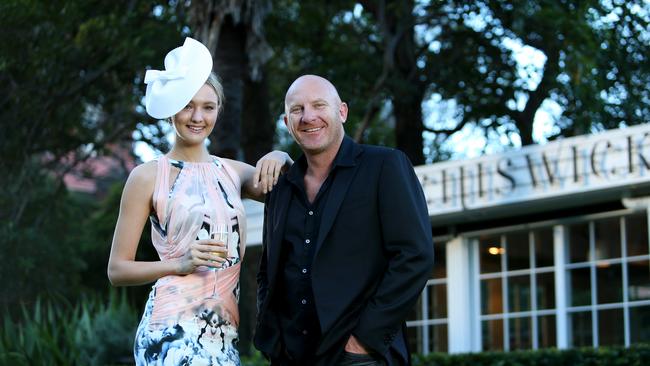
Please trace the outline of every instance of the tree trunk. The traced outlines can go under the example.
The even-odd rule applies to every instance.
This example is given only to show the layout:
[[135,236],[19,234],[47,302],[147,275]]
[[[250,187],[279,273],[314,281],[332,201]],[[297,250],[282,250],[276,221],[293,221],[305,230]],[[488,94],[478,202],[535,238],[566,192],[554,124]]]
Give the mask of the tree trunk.
[[416,58],[417,48],[415,44],[412,13],[413,5],[412,1],[391,1],[387,13],[387,24],[395,38],[394,63],[394,74],[392,79],[389,83],[389,88],[392,96],[395,121],[395,133],[397,148],[405,152],[414,165],[424,164],[423,143],[423,136],[422,103],[425,87],[421,80]]
[[266,74],[263,69],[262,75],[259,81],[255,81],[250,78],[245,79],[244,91],[242,129],[242,145],[244,157],[244,161],[252,165],[256,163],[258,159],[268,152],[273,148],[275,125],[270,113],[269,104],[269,99]]
[[523,111],[513,114],[513,118],[518,129],[521,140],[522,146],[525,146],[534,144],[533,133],[534,119],[537,112],[540,108],[545,99],[549,96],[549,92],[555,85],[559,72],[557,64],[559,59],[559,53],[550,47],[543,50],[547,56],[547,60],[543,72],[543,76],[539,84],[535,90],[529,92],[529,97]]
[[214,59],[214,69],[221,79],[226,97],[224,108],[217,120],[214,132],[210,135],[210,152],[219,156],[234,159],[242,158],[241,149],[241,125],[242,109],[244,94],[244,80],[246,71],[245,34],[246,30],[243,25],[234,25],[231,17],[227,16],[224,20],[219,33],[217,52],[213,55]]
[[397,148],[404,152],[410,158],[412,165],[421,165],[425,163],[423,151],[423,131],[421,103],[423,96],[415,94],[407,96],[396,95],[398,96],[393,98],[393,112],[395,119],[395,135]]
[[[267,0],[194,0],[190,3],[189,24],[195,36],[209,48],[214,58],[214,69],[221,79],[224,88],[225,100],[224,109],[218,119],[215,129],[210,138],[210,152],[220,156],[240,160],[246,159],[250,162],[258,156],[258,152],[244,153],[242,146],[242,126],[246,124],[243,135],[247,146],[254,146],[258,143],[258,148],[269,150],[272,145],[273,131],[268,111],[268,97],[266,97],[266,84],[263,80],[263,66],[273,54],[265,39],[263,26],[265,17],[271,11],[271,3]],[[261,127],[267,132],[270,124],[271,132],[263,134],[263,141],[254,140],[262,135],[255,130]],[[251,87],[253,94],[250,98],[247,91],[249,80],[253,83]],[[253,122],[243,122],[250,117]]]
[[416,63],[417,48],[414,37],[414,20],[412,12],[414,4],[412,0],[402,1],[389,0],[380,2],[372,1],[362,1],[363,6],[375,16],[383,37],[382,42],[384,49],[384,67],[390,71],[386,84],[393,103],[393,114],[395,118],[395,136],[397,148],[404,151],[414,165],[424,164],[423,143],[422,133],[424,129],[422,117],[422,103],[426,88],[426,81],[421,79],[420,71]]

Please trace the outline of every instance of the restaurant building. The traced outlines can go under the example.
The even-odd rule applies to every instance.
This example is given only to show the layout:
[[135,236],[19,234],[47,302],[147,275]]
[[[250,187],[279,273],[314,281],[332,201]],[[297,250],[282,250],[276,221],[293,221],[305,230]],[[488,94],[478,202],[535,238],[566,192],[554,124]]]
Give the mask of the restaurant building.
[[[563,139],[541,145],[524,147],[510,152],[457,161],[451,161],[415,167],[427,200],[434,239],[435,264],[429,281],[407,323],[412,351],[419,353],[445,352],[449,353],[590,346],[626,345],[650,341],[650,254],[648,212],[650,205],[650,124]],[[247,202],[249,218],[249,246],[261,245],[262,206]]]

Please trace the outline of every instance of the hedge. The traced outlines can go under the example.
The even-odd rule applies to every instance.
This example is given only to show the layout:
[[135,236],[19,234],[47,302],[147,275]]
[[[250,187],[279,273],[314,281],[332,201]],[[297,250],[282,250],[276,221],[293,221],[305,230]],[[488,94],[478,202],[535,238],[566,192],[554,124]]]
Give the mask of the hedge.
[[580,348],[563,350],[551,349],[503,352],[488,352],[465,354],[452,354],[434,353],[426,355],[413,355],[413,366],[624,366],[650,366],[650,344],[637,344],[628,348],[620,347]]

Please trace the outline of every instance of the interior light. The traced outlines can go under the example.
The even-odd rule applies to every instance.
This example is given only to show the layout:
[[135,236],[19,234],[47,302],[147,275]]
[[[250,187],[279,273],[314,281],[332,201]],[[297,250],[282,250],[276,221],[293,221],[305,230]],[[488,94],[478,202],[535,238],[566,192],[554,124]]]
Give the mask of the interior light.
[[495,247],[490,247],[488,250],[489,253],[493,255],[503,254],[503,248]]

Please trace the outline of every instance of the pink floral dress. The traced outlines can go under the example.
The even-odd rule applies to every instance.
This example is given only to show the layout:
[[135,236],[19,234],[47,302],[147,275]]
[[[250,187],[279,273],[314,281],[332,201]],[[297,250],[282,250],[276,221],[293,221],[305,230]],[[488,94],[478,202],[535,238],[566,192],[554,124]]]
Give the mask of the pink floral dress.
[[[216,157],[210,162],[185,162],[173,160],[163,156],[158,159],[157,175],[153,197],[154,210],[150,217],[152,227],[151,238],[161,260],[181,257],[189,250],[190,244],[198,238],[209,236],[218,225],[227,227],[228,247],[227,263],[219,270],[201,266],[193,273],[182,276],[171,275],[159,279],[153,286],[137,331],[134,347],[135,365],[240,365],[237,348],[239,315],[238,310],[240,269],[245,247],[245,213],[240,197],[240,183],[238,175],[227,163]],[[180,171],[172,183],[172,173]]]

